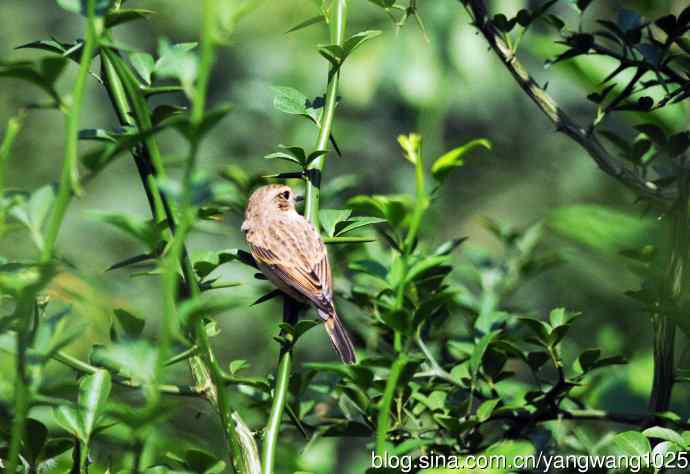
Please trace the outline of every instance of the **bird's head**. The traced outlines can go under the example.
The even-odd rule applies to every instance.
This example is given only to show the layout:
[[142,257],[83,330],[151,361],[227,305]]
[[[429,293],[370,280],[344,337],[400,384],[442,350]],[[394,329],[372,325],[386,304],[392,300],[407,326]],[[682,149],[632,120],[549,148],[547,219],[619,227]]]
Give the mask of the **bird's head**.
[[249,200],[247,208],[247,215],[254,215],[263,213],[276,211],[283,212],[294,211],[297,200],[297,196],[289,186],[280,184],[270,184],[259,188],[254,191]]

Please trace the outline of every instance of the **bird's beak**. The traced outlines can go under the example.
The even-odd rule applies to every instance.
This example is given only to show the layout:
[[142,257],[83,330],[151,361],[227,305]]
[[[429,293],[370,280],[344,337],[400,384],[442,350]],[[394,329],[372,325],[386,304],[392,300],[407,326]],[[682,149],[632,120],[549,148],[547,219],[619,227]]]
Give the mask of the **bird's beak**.
[[305,199],[305,197],[301,195],[297,195],[296,197],[295,195],[295,202],[298,203],[303,202]]

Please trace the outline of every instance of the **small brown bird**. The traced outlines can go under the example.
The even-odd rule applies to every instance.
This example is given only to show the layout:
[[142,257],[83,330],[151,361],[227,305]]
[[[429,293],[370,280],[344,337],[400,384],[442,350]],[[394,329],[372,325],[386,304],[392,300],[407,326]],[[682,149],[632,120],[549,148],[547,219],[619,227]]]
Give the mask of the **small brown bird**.
[[274,184],[261,187],[254,191],[246,208],[245,219],[241,227],[252,254],[260,269],[269,280],[287,295],[301,302],[311,303],[317,311],[335,348],[344,363],[355,364],[354,347],[346,330],[339,318],[334,307],[331,271],[325,246],[317,229],[295,210],[295,195],[291,188],[285,185]]

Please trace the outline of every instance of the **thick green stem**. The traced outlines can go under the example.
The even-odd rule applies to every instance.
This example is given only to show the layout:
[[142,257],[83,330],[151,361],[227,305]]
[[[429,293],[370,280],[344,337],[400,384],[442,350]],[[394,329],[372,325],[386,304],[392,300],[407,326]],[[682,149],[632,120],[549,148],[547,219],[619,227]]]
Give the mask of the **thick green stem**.
[[[678,311],[687,291],[687,271],[689,227],[688,216],[688,182],[689,178],[687,174],[678,179],[678,198],[670,215],[668,261],[667,269],[662,298],[662,307],[669,308],[669,311]],[[649,403],[649,410],[654,413],[664,412],[669,409],[675,376],[674,367],[674,355],[675,324],[671,316],[660,313],[653,316],[654,332],[654,372],[652,388]]]
[[57,196],[55,200],[47,227],[41,258],[43,262],[50,261],[53,257],[54,249],[60,228],[73,193],[80,194],[78,171],[78,139],[80,123],[80,116],[88,77],[93,56],[98,44],[98,37],[96,21],[103,21],[95,18],[95,0],[87,0],[86,36],[82,52],[78,74],[72,92],[72,102],[66,114],[66,128],[65,151],[62,174]]
[[[278,371],[272,407],[266,429],[267,434],[262,448],[262,474],[273,474],[279,430],[287,398],[288,383],[291,369],[292,346],[282,348],[278,363]],[[339,77],[339,66],[332,65],[329,71],[327,89],[324,108],[320,122],[320,127],[315,147],[316,150],[327,150],[328,146],[337,103],[337,93]],[[308,165],[305,202],[305,218],[312,223],[317,230],[319,229],[319,198],[321,177],[327,155],[322,155]],[[342,45],[345,38],[347,9],[347,0],[336,0],[331,7],[332,13],[330,24],[331,43]],[[289,320],[296,316],[298,311],[293,302],[286,297],[284,305],[284,318]]]
[[[72,93],[72,103],[66,116],[66,133],[65,154],[59,191],[52,210],[41,255],[41,262],[49,262],[52,258],[57,237],[72,194],[79,192],[77,155],[80,114],[92,57],[98,42],[95,13],[95,0],[87,0],[86,37],[80,62],[79,72]],[[16,310],[19,317],[19,323],[16,332],[17,345],[16,364],[16,375],[14,397],[15,409],[6,472],[14,474],[19,464],[19,453],[27,415],[31,402],[31,390],[27,367],[26,355],[32,339],[31,322],[35,310],[34,291],[25,290],[18,302]]]
[[6,469],[6,473],[15,473],[19,463],[19,453],[24,432],[26,419],[31,401],[31,390],[29,376],[27,370],[27,353],[30,343],[32,314],[36,310],[32,294],[23,294],[17,304],[16,312],[19,322],[16,331],[16,359],[14,401],[14,415],[12,423],[11,436]]
[[276,450],[282,417],[287,398],[287,394],[291,368],[292,359],[291,348],[285,348],[281,353],[276,380],[276,384],[272,406],[269,419],[266,428],[266,433],[263,445],[262,456],[262,474],[272,474],[274,467]]
[[[184,244],[192,223],[193,218],[188,199],[191,176],[195,167],[198,145],[196,135],[192,142],[185,175],[185,194],[180,211],[180,222],[176,223],[176,216],[167,200],[158,188],[156,178],[166,176],[156,141],[153,137],[145,138],[140,157],[134,153],[153,214],[159,222],[167,220],[172,242],[161,264],[163,271],[163,298],[165,321],[171,335],[176,319],[175,304],[178,288],[178,277],[177,270],[180,266],[184,279],[184,298],[200,296],[200,289]],[[234,472],[245,474],[251,472],[244,461],[239,435],[229,421],[227,403],[225,398],[223,375],[207,337],[203,320],[199,319],[193,327],[187,329],[196,340],[198,354],[187,359],[197,387],[218,413],[232,456]],[[121,121],[127,122],[127,117],[135,116],[137,127],[141,130],[151,129],[150,113],[142,90],[138,86],[131,70],[113,51],[105,50],[106,58],[112,65],[112,71],[105,69],[105,74],[114,80],[105,82]],[[204,5],[204,25],[202,31],[202,69],[211,68],[213,37],[208,21],[215,21],[213,11],[207,8],[214,7],[215,2],[207,1]],[[202,121],[209,71],[200,71],[193,103],[193,114],[198,124]],[[110,87],[111,82],[116,87]]]
[[407,356],[402,352],[392,365],[387,379],[383,397],[380,403],[377,422],[376,441],[376,454],[379,456],[384,456],[385,450],[386,437],[390,426],[390,413],[392,404],[401,374],[408,362]]
[[[320,122],[320,129],[315,146],[315,150],[327,150],[337,102],[337,94],[340,71],[338,66],[332,65],[329,71],[329,76],[324,108]],[[321,177],[327,155],[326,153],[310,163],[307,173],[308,179],[306,187],[305,216],[314,226],[318,231],[319,227],[319,205]],[[336,0],[331,7],[333,11],[330,23],[331,40],[332,44],[342,45],[345,38],[347,10],[347,0]]]

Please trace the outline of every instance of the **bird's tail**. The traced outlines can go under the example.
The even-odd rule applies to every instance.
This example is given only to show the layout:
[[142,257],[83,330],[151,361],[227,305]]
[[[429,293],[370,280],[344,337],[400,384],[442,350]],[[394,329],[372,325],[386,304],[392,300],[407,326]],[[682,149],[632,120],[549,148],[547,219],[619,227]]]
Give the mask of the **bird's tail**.
[[348,333],[343,324],[335,312],[329,313],[319,310],[319,315],[324,321],[324,325],[332,343],[336,351],[339,355],[344,363],[349,364],[353,364],[356,362],[356,358],[353,344]]

